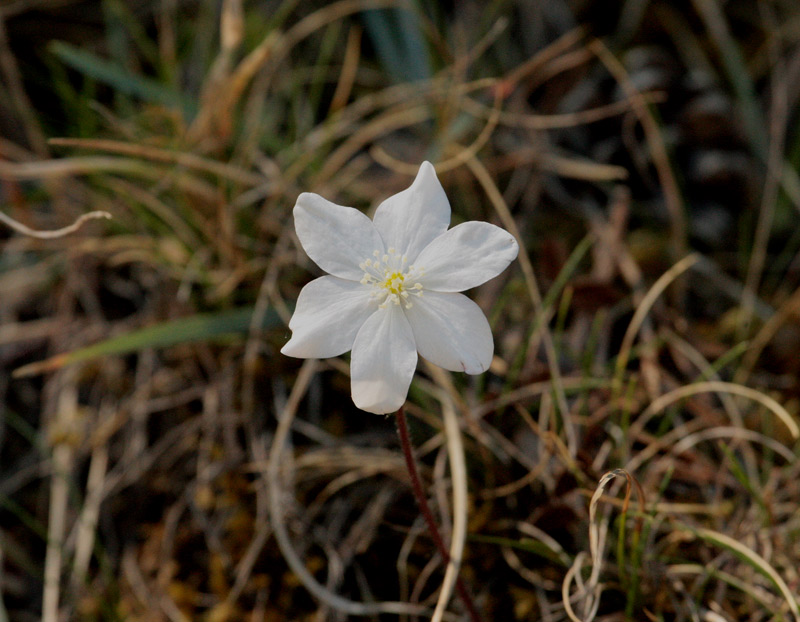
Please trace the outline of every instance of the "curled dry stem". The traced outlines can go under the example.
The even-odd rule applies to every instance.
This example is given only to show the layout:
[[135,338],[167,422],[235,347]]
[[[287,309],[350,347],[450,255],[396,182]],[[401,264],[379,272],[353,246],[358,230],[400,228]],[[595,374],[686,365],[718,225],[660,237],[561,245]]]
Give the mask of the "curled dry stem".
[[45,231],[33,229],[17,221],[0,210],[0,222],[4,223],[17,232],[37,239],[55,239],[60,238],[75,232],[81,228],[86,221],[93,219],[112,219],[111,213],[104,211],[94,211],[82,215],[70,225],[54,230]]
[[[572,622],[591,622],[597,614],[603,589],[600,576],[604,562],[604,555],[610,519],[607,515],[604,519],[597,520],[597,508],[607,486],[617,477],[621,476],[626,479],[625,495],[622,505],[622,512],[627,513],[633,487],[637,490],[640,512],[644,511],[644,493],[637,480],[625,469],[615,469],[605,474],[600,480],[590,502],[589,511],[589,537],[591,565],[591,573],[587,583],[583,582],[580,573],[585,556],[583,552],[576,556],[574,563],[565,576],[562,586],[562,595],[566,613]],[[576,597],[583,602],[583,616],[578,616],[574,611],[569,593],[573,581],[578,585]]]

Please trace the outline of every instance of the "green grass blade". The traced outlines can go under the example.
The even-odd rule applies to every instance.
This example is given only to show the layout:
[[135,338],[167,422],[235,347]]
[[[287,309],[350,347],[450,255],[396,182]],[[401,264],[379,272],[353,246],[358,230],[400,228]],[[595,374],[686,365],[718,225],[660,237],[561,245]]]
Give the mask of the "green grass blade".
[[[549,310],[556,302],[569,281],[577,270],[584,257],[594,243],[593,236],[587,235],[578,243],[559,272],[543,300],[542,305],[542,313],[531,322],[524,342],[525,346],[530,342],[530,338],[539,328],[540,323],[549,318]],[[523,364],[528,350],[523,346],[517,353],[512,363],[509,375],[509,385],[514,383]]]
[[[33,375],[62,368],[67,365],[103,356],[124,354],[149,348],[164,348],[183,343],[214,340],[227,336],[244,334],[248,332],[253,312],[252,308],[248,307],[216,314],[203,314],[182,318],[143,328],[93,344],[89,346],[57,355],[48,359],[26,365],[15,370],[13,375],[17,377]],[[271,329],[282,324],[275,310],[269,310],[263,320],[262,329]]]
[[141,99],[146,102],[184,109],[185,104],[181,102],[179,95],[173,90],[166,88],[157,81],[140,76],[131,75],[126,69],[84,50],[79,49],[67,43],[56,41],[49,46],[49,50],[65,64],[82,74],[108,85],[118,92]]
[[534,554],[538,556],[568,568],[571,561],[563,552],[558,552],[553,550],[543,542],[529,538],[522,538],[518,539],[496,536],[489,536],[476,534],[472,534],[468,538],[473,541],[496,545]]
[[426,80],[431,77],[432,72],[428,52],[417,15],[411,11],[391,8],[392,9],[375,9],[364,11],[362,17],[368,34],[381,62],[386,70],[397,82]]
[[745,129],[754,151],[761,158],[766,161],[768,148],[767,135],[764,129],[767,125],[757,99],[755,86],[742,50],[730,30],[720,4],[715,0],[694,0],[695,7],[711,36],[712,41],[718,49],[719,57],[726,75],[737,97],[737,101],[742,112]]

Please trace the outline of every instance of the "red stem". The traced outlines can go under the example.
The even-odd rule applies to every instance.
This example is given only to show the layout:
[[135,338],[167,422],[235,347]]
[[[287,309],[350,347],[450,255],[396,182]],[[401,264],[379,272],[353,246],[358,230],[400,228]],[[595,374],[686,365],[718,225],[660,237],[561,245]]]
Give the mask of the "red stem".
[[[396,414],[397,430],[411,482],[413,492],[429,531],[440,554],[446,565],[450,563],[450,556],[439,531],[423,490],[410,441],[407,423],[403,407],[401,407]],[[482,618],[466,588],[461,578],[456,576],[456,590],[467,609],[473,622],[483,622]]]

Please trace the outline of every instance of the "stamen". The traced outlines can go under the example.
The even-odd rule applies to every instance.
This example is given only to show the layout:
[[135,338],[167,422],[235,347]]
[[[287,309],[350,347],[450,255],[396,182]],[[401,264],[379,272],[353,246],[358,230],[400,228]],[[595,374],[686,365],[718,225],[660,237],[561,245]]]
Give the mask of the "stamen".
[[385,309],[390,304],[401,306],[406,309],[413,307],[409,296],[423,296],[423,286],[417,279],[424,273],[413,265],[408,265],[408,259],[406,255],[400,255],[392,246],[383,255],[378,249],[372,253],[375,259],[367,259],[358,266],[365,271],[360,283],[371,287],[370,297],[377,300],[379,309]]

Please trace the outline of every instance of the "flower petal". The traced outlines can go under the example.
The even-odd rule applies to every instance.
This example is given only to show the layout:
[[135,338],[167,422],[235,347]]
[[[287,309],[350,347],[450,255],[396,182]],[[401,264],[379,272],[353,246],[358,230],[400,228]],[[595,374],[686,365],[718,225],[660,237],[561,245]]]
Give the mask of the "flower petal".
[[302,193],[298,198],[293,212],[296,232],[301,243],[308,256],[323,270],[335,276],[351,280],[359,281],[365,272],[358,265],[372,256],[374,251],[384,252],[383,240],[370,219],[363,213],[353,208],[337,205],[314,193]]
[[426,290],[423,296],[414,299],[411,307],[404,310],[412,328],[419,354],[431,362],[448,370],[477,374],[486,371],[490,365],[493,353],[493,337],[488,321],[479,306],[464,295],[455,293],[443,293]]
[[281,352],[286,355],[301,358],[325,358],[337,356],[352,349],[358,331],[369,316],[377,308],[377,304],[370,296],[370,288],[359,283],[330,276],[323,276],[312,281],[303,287],[299,295],[295,311],[289,323],[289,327],[292,331],[292,338],[282,347]]
[[424,277],[419,278],[425,289],[444,292],[458,292],[477,286],[498,275],[516,258],[519,250],[517,242],[510,233],[494,225],[485,222],[469,221],[456,226],[434,240],[423,250],[415,260],[416,268],[424,270]]
[[357,408],[377,414],[383,414],[393,412],[399,409],[405,401],[410,383],[416,368],[417,354],[413,333],[400,305],[389,304],[386,308],[375,311],[366,321],[356,336],[351,358],[351,384],[352,398]]
[[428,162],[423,162],[413,183],[409,188],[384,200],[377,208],[374,218],[374,223],[382,238],[387,249],[394,248],[401,254],[406,255],[412,264],[418,253],[437,237],[446,231],[450,221],[450,205],[446,195],[436,175],[433,165]]

